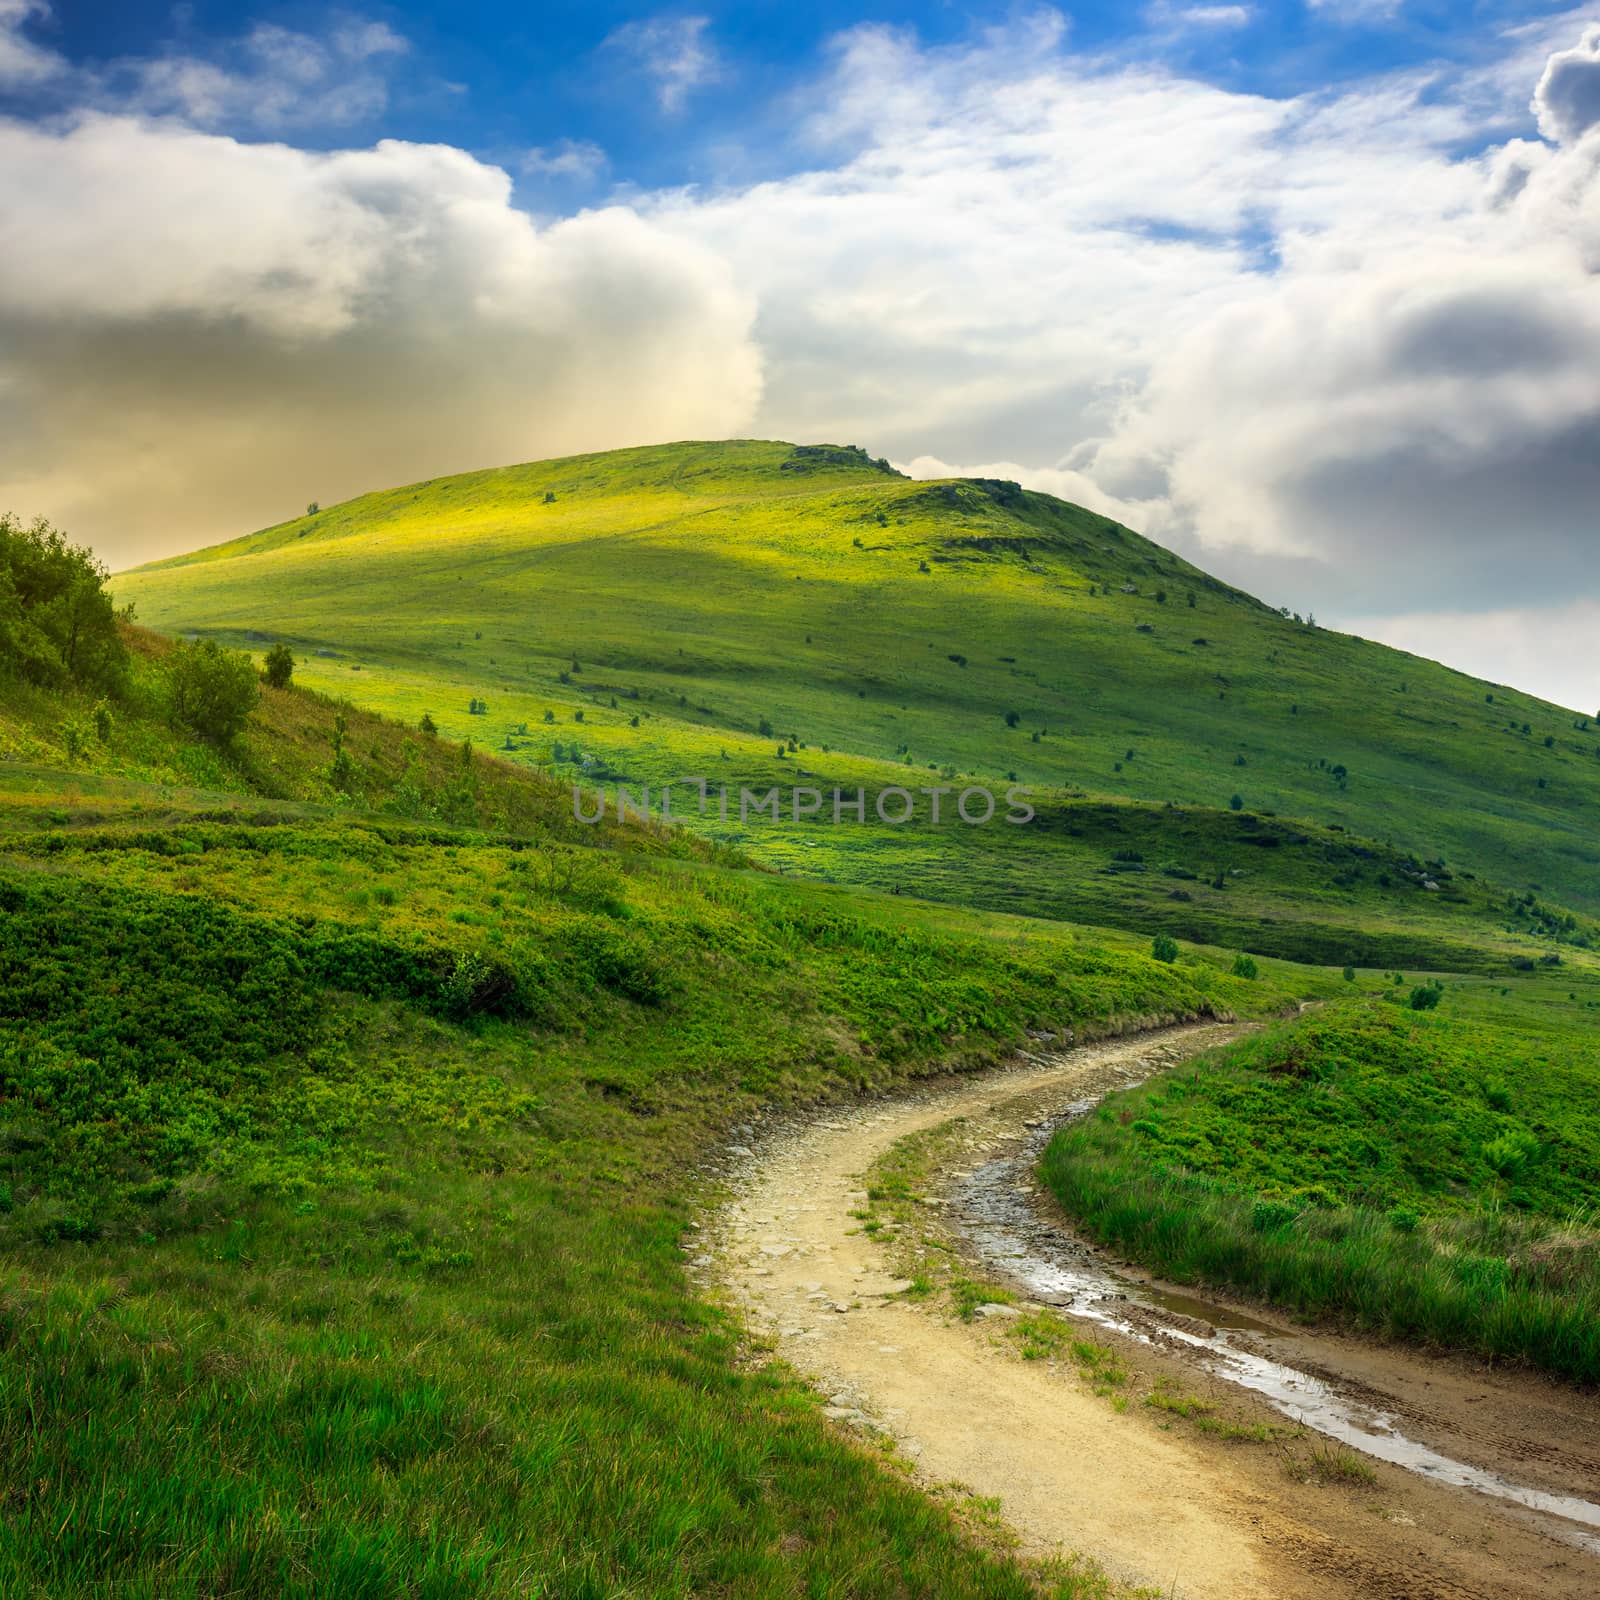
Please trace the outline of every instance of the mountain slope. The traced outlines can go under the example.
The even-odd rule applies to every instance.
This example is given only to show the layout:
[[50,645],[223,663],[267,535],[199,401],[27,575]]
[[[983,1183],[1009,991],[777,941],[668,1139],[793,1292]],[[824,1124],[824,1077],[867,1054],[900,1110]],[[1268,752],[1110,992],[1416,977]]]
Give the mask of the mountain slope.
[[[992,829],[871,828],[871,848],[839,829],[706,826],[790,866],[978,903],[1078,915],[1095,906],[1112,850],[1073,851],[1084,830],[1074,804],[1110,798],[1184,807],[1199,838],[1176,867],[1195,876],[1181,915],[1231,939],[1236,902],[1224,850],[1237,828],[1229,803],[1361,836],[1370,866],[1334,863],[1281,902],[1270,920],[1304,918],[1314,889],[1312,922],[1365,930],[1438,920],[1420,884],[1468,872],[1526,895],[1600,909],[1600,850],[1592,829],[1600,794],[1600,732],[1587,718],[1387,648],[1288,619],[1101,516],[997,481],[910,482],[855,450],[741,441],[628,450],[476,473],[375,493],[209,550],[119,576],[114,588],[152,626],[254,645],[282,637],[302,656],[301,679],[412,720],[428,709],[442,728],[569,776],[654,786],[689,772],[737,786],[979,782],[1036,786],[1062,863],[1042,871],[1041,831]],[[1116,920],[1141,927],[1170,908],[1126,895]],[[1530,916],[1495,892],[1492,917],[1505,927],[1531,928]],[[1270,899],[1278,869],[1250,876]]]

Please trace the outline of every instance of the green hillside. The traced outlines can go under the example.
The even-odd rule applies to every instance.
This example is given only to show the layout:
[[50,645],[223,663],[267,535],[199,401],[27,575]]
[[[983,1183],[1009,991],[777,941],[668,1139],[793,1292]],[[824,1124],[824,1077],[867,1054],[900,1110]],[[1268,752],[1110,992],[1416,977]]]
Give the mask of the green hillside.
[[[696,774],[734,797],[733,816],[697,815],[694,788],[672,791],[690,826],[804,874],[1001,909],[1121,924],[1327,962],[1493,965],[1547,937],[1589,941],[1600,902],[1600,730],[1587,718],[1401,653],[1285,617],[1100,516],[1000,481],[911,482],[855,450],[742,440],[622,451],[464,475],[369,495],[209,550],[118,576],[114,589],[151,626],[255,648],[287,640],[303,681],[414,724],[427,711],[443,730],[587,786],[651,787]],[[1034,788],[1035,824],[932,827],[926,808],[905,828],[737,820],[739,790],[986,784],[998,793],[1014,782]]]
[[[1553,1068],[1502,1037],[1473,1138],[1501,1140],[1527,1175],[1506,1206],[1591,1193],[1551,1133],[1591,1100],[1592,923],[1423,853],[1397,827],[1393,847],[1354,833],[1355,813],[1286,814],[1097,793],[1046,767],[1086,731],[1010,729],[979,694],[1014,679],[977,647],[893,651],[887,591],[907,587],[909,623],[992,636],[1059,612],[1137,671],[1155,634],[1111,629],[1117,599],[1068,577],[1075,511],[957,487],[954,514],[1055,529],[1049,549],[943,571],[950,507],[924,491],[848,455],[751,446],[678,448],[407,490],[124,581],[145,613],[173,631],[285,635],[302,657],[292,683],[262,683],[248,657],[154,635],[113,614],[91,559],[50,531],[0,518],[0,1464],[0,1593],[36,1596],[688,1596],[1109,1600],[1128,1591],[1076,1558],[1022,1560],[959,1486],[924,1494],[894,1458],[828,1424],[820,1400],[698,1291],[687,1268],[726,1148],[771,1114],[994,1063],[1022,1046],[1205,1016],[1345,1015],[1381,991],[1373,974],[1239,957],[1232,946],[1393,941],[1501,973],[1451,981],[1444,1009],[1516,999]],[[888,840],[898,894],[759,869],[710,818],[694,833],[639,821],[577,822],[568,785],[615,769],[656,784],[701,757],[750,782],[825,772],[877,789],[909,772],[870,738],[875,720],[914,716],[928,737],[947,728],[937,774],[1003,775],[1013,734],[1034,781],[1059,780],[1034,826],[959,830],[742,830],[762,854],[869,881]],[[1313,651],[1325,643],[1194,575],[1195,608],[1215,637]],[[1225,947],[927,901],[914,891],[1041,911],[1055,896],[1172,932],[1234,919]],[[790,606],[830,611],[853,652],[779,663]],[[1304,1095],[1290,1165],[1346,1151],[1336,1097]],[[1419,1031],[1418,1066],[1463,1102],[1476,1091],[1477,1058],[1434,1065]],[[653,561],[664,615],[703,631],[655,634],[646,597]],[[1488,1154],[1473,1143],[1440,1180],[1474,1182]],[[803,714],[781,754],[758,720]],[[1180,773],[1182,715],[1168,705],[1169,770]],[[910,569],[876,584],[850,574],[869,559]],[[1537,833],[1537,813],[1508,817],[1500,844]],[[506,737],[517,682],[531,732]],[[1203,1121],[1226,1156],[1224,1106]],[[1067,672],[1071,648],[1032,646]],[[580,759],[554,761],[556,730]]]
[[[754,872],[703,841],[636,824],[583,828],[549,780],[296,687],[267,687],[229,738],[185,732],[178,690],[186,662],[225,672],[242,663],[169,645],[100,614],[103,672],[68,661],[55,600],[30,591],[0,634],[0,1471],[10,1494],[0,1528],[0,1593],[69,1599],[121,1596],[700,1596],[1103,1600],[1126,1592],[1084,1563],[1018,1561],[959,1492],[925,1496],[887,1456],[851,1441],[791,1372],[756,1359],[736,1320],[700,1297],[685,1268],[711,1165],[744,1119],[990,1062],[1047,1029],[1084,1035],[1209,1014],[1265,1015],[1344,987],[1338,974],[1270,963],[1236,974],[1231,953],[1191,948],[1157,961],[1147,941]],[[0,525],[0,556],[24,570],[40,547]]]

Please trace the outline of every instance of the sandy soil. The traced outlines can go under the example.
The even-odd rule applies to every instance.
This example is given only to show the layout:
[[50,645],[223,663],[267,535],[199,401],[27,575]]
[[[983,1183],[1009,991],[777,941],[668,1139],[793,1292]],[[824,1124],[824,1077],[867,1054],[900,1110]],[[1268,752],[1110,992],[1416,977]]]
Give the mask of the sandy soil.
[[[980,1078],[941,1080],[906,1095],[773,1128],[733,1152],[732,1200],[709,1227],[704,1267],[783,1357],[817,1384],[840,1426],[889,1432],[929,1485],[957,1482],[997,1499],[1028,1554],[1081,1550],[1123,1578],[1197,1600],[1358,1596],[1449,1600],[1600,1595],[1600,1559],[1575,1547],[1535,1514],[1374,1461],[1372,1484],[1297,1482],[1286,1446],[1218,1441],[1135,1401],[1119,1414],[1070,1369],[1020,1360],[992,1317],[969,1324],[900,1298],[884,1246],[858,1230],[863,1171],[896,1139],[965,1116],[963,1160],[1002,1151],[1028,1121],[1230,1036],[1221,1025],[1203,1025],[1080,1048]],[[1593,1399],[1531,1379],[1327,1337],[1297,1334],[1276,1353],[1393,1407],[1409,1432],[1476,1465],[1498,1468],[1538,1488],[1592,1495],[1600,1478],[1600,1408]],[[1185,1352],[1121,1341],[1136,1396],[1165,1372],[1217,1402],[1231,1419],[1283,1422],[1267,1404],[1197,1370]]]

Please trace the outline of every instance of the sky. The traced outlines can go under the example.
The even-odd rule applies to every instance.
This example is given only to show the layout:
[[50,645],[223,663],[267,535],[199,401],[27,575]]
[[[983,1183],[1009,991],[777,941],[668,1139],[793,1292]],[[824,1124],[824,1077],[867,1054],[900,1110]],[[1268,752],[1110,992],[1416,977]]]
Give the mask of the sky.
[[1107,512],[1268,601],[1594,714],[1600,693],[1600,12],[1510,0],[1030,5],[740,4],[263,4],[256,0],[0,0],[0,510],[48,517],[117,568],[221,540],[369,489],[477,467],[663,440],[747,436],[859,444],[915,475],[1002,475]]

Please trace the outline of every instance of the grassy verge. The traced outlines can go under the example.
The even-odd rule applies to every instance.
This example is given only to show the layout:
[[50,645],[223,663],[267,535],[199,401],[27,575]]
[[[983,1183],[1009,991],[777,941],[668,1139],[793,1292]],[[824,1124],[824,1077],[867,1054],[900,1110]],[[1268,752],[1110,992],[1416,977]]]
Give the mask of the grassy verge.
[[1046,1151],[1041,1173],[1062,1204],[1096,1240],[1179,1282],[1226,1285],[1310,1318],[1327,1317],[1384,1335],[1533,1365],[1585,1384],[1600,1380],[1600,1233],[1593,1210],[1600,1186],[1594,1106],[1600,1063],[1592,1032],[1593,974],[1586,972],[1514,986],[1454,984],[1436,1012],[1403,1009],[1399,987],[1386,1003],[1349,1004],[1247,1041],[1212,1059],[1107,1099],[1091,1118],[1058,1134]]
[[1282,1002],[1288,977],[1246,982],[1203,955],[1170,967],[1122,942],[651,856],[264,813],[250,821],[30,827],[0,839],[0,1596],[374,1595],[1071,1596],[1105,1592],[1088,1569],[1032,1572],[826,1427],[812,1398],[777,1368],[750,1365],[734,1326],[696,1298],[681,1265],[695,1188],[692,1164],[721,1128],[759,1103],[853,1094],[944,1065],[990,1062],[1028,1027],[1066,1027],[1116,1015],[1254,1009]]

